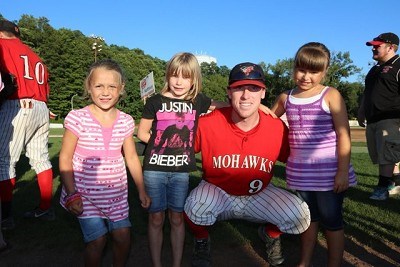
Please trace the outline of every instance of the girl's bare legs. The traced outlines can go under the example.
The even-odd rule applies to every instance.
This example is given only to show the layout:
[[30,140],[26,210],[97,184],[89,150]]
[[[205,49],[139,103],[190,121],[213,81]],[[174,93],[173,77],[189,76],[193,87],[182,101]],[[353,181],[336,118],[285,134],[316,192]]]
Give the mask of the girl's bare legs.
[[311,266],[311,262],[315,245],[317,240],[318,230],[318,222],[311,222],[310,226],[309,227],[306,231],[301,234],[301,257],[300,262],[297,267],[306,267]]
[[96,266],[101,266],[102,256],[103,251],[106,243],[106,236],[104,235],[97,239],[86,244],[85,251],[84,260],[85,262],[85,266],[89,267]]
[[113,231],[112,230],[113,246],[113,267],[122,267],[126,266],[126,263],[129,255],[131,244],[130,228],[126,227],[127,228],[120,228]]
[[184,243],[185,235],[185,226],[184,221],[183,214],[184,213],[180,212],[169,211],[169,219],[171,227],[171,241],[173,260],[172,266],[175,267],[180,267],[182,259]]
[[148,233],[150,252],[152,260],[153,266],[154,267],[160,267],[162,266],[161,259],[161,254],[163,239],[163,228],[165,217],[165,213],[163,212],[158,212],[149,214]]
[[328,250],[328,267],[337,267],[341,266],[343,256],[344,248],[344,230],[342,229],[343,230],[331,231],[326,231],[326,235]]

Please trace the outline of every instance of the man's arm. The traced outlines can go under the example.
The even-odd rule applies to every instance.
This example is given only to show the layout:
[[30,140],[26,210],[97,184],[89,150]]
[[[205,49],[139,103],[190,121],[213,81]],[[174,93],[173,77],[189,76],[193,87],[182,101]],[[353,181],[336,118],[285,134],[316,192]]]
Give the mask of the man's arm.
[[366,120],[365,116],[364,101],[365,95],[363,95],[361,99],[359,107],[358,112],[357,118],[359,126],[364,127],[366,126],[365,122]]

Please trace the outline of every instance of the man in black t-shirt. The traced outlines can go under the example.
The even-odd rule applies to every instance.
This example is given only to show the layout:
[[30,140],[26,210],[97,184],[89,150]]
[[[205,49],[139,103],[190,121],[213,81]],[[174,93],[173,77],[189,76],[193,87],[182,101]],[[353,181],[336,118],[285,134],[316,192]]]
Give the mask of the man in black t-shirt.
[[[365,82],[365,89],[359,111],[358,118],[359,125],[366,128],[366,132],[367,144],[370,157],[373,163],[379,165],[379,181],[370,198],[374,200],[386,200],[390,194],[396,194],[400,193],[400,177],[396,165],[400,160],[400,57],[396,54],[399,44],[399,39],[397,35],[389,32],[380,34],[379,36],[366,43],[367,46],[372,46],[373,58],[378,63],[371,68],[366,77]],[[393,174],[397,171],[397,175]]]

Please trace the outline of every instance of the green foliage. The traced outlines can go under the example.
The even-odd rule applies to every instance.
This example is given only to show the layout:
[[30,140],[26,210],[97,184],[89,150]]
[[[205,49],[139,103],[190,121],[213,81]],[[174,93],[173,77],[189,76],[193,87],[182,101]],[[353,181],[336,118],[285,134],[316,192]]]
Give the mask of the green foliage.
[[357,116],[359,105],[360,99],[364,89],[364,85],[362,83],[358,82],[351,82],[353,83],[345,82],[340,82],[338,89],[344,99],[347,108],[348,114],[349,119],[355,119]]
[[336,88],[340,87],[341,83],[345,77],[347,78],[355,74],[360,73],[361,69],[355,66],[350,58],[350,52],[341,53],[343,52],[331,52],[331,61],[329,69],[325,80],[326,84]]
[[209,97],[215,100],[223,101],[227,101],[227,96],[226,92],[227,84],[227,78],[218,74],[211,75],[211,76],[203,78],[203,92]]
[[213,62],[209,64],[204,62],[201,64],[201,68],[203,79],[203,93],[209,97],[215,100],[223,101],[227,101],[226,93],[226,89],[228,84],[229,69],[225,66],[220,68]]
[[[81,108],[89,103],[83,96],[84,92],[83,83],[88,68],[95,60],[107,58],[111,58],[119,62],[125,71],[126,81],[126,96],[119,102],[119,108],[132,115],[136,119],[140,118],[144,103],[140,97],[139,82],[153,70],[157,93],[165,84],[164,80],[166,61],[147,55],[139,48],[129,48],[112,44],[108,45],[103,39],[93,36],[86,36],[79,31],[62,28],[57,30],[52,27],[48,19],[44,17],[36,18],[30,15],[22,15],[19,21],[15,21],[20,27],[22,41],[31,47],[43,59],[49,70],[50,76],[51,95],[48,106],[62,120],[72,108]],[[357,116],[358,100],[363,90],[363,84],[359,82],[351,83],[343,81],[350,76],[360,74],[360,69],[354,65],[349,52],[333,52],[330,66],[325,83],[339,89],[345,100],[350,118]],[[265,72],[266,78],[267,94],[262,103],[270,107],[278,95],[284,91],[294,87],[292,76],[292,70],[293,58],[279,60],[274,64],[262,62],[260,64]],[[218,66],[213,62],[209,63],[202,63],[201,67],[203,78],[203,92],[214,100],[227,101],[226,90],[230,69],[225,66]],[[101,46],[101,50],[92,48],[95,42]]]
[[263,68],[266,75],[266,79],[267,93],[265,98],[262,103],[270,108],[278,95],[283,92],[294,87],[294,83],[292,79],[292,73],[293,59],[284,59],[282,60],[278,60],[275,65],[265,64],[264,62],[260,63]]

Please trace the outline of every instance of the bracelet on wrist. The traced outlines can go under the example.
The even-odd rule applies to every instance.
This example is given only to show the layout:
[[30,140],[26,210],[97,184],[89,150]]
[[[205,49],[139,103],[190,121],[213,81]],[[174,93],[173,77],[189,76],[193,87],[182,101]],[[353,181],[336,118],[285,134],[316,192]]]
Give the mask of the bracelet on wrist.
[[81,199],[81,195],[77,192],[72,193],[74,194],[70,194],[64,197],[65,206],[67,206],[67,207],[73,202],[79,199]]

